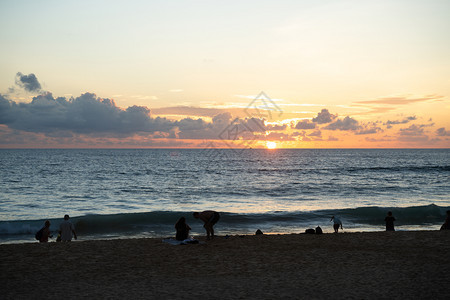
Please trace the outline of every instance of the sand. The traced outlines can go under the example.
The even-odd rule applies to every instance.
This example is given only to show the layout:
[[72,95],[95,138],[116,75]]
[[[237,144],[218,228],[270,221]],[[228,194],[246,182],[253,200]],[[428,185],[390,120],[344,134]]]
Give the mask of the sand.
[[1,299],[28,299],[95,298],[121,299],[125,298],[146,299],[362,299],[450,299],[450,231],[418,231],[406,232],[347,233],[315,235],[298,234],[278,235],[217,237],[213,240],[199,244],[175,246],[165,243],[160,239],[131,239],[96,241],[76,241],[69,243],[36,243],[0,245]]

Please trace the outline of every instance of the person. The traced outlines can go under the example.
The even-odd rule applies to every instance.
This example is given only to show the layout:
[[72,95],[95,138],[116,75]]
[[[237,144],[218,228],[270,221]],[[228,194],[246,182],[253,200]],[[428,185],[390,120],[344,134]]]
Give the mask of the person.
[[200,213],[198,212],[194,212],[193,215],[194,217],[203,221],[204,222],[204,226],[202,226],[206,229],[207,235],[207,240],[211,239],[209,237],[214,238],[214,231],[213,226],[217,223],[220,218],[220,214],[219,213],[215,211],[208,210]]
[[44,242],[48,242],[48,239],[49,237],[52,238],[52,236],[50,232],[50,222],[51,221],[47,220],[45,221],[45,225],[43,229],[42,234],[40,238],[39,242],[43,243]]
[[59,232],[61,236],[61,240],[62,242],[71,241],[72,239],[72,234],[76,241],[77,237],[77,235],[74,228],[73,224],[69,221],[69,215],[65,215],[64,217],[64,221],[60,224],[60,230]]
[[176,240],[181,241],[185,240],[188,238],[189,232],[191,229],[189,225],[185,223],[187,222],[186,221],[185,217],[181,217],[177,222],[175,225],[176,233]]
[[392,213],[393,212],[389,211],[385,219],[386,225],[386,231],[395,231],[394,226],[394,221],[396,220],[392,215]]
[[450,210],[447,210],[446,213],[447,214],[446,219],[444,223],[441,227],[440,230],[450,230]]
[[338,233],[339,227],[342,229],[343,229],[342,223],[340,219],[338,217],[334,216],[332,216],[330,222],[333,221],[334,221],[333,228],[334,228],[334,232],[337,233]]
[[320,226],[317,226],[315,230],[315,233],[318,234],[323,234],[323,232]]

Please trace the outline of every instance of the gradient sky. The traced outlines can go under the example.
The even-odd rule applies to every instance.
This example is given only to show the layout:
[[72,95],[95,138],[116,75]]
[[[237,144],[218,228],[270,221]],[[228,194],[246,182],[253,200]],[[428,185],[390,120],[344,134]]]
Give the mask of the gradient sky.
[[424,148],[450,148],[450,0],[349,1],[49,1],[0,0],[0,148],[26,147],[265,147],[268,141],[276,142],[277,147],[314,148]]

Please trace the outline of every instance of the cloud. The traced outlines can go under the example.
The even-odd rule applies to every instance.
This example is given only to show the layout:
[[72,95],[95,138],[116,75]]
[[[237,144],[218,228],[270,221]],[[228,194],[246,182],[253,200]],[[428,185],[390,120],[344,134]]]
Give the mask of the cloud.
[[353,103],[353,106],[366,108],[368,111],[358,113],[359,115],[376,114],[386,113],[396,109],[400,106],[423,102],[436,102],[444,100],[444,96],[438,95],[426,95],[421,97],[400,96],[388,97],[382,97],[372,100],[358,101]]
[[410,116],[403,119],[404,120],[399,120],[391,121],[389,120],[385,123],[383,124],[387,126],[387,128],[392,128],[392,125],[405,124],[409,122],[417,119],[416,116]]
[[361,130],[355,133],[357,135],[374,134],[380,132],[378,131],[383,131],[380,128],[376,127],[372,128],[370,128]]
[[364,139],[369,142],[392,142],[396,140],[391,137],[385,136],[381,138],[377,138],[367,137]]
[[450,136],[450,131],[448,131],[443,127],[441,128],[440,128],[436,130],[436,134],[439,136]]
[[325,127],[322,129],[331,130],[351,131],[353,131],[361,129],[361,127],[358,122],[358,121],[348,116],[343,119],[339,119]]
[[295,129],[304,129],[302,130],[308,129],[312,129],[316,128],[316,123],[311,122],[307,120],[304,120],[300,121],[296,124]]
[[[68,138],[74,135],[87,135],[92,137],[109,138],[107,137],[125,138],[135,136],[158,138],[203,139],[229,139],[233,140],[258,139],[262,140],[266,139],[265,133],[268,129],[273,130],[282,130],[287,125],[266,126],[263,119],[257,118],[237,118],[233,120],[231,114],[227,112],[215,115],[210,122],[203,119],[186,118],[176,121],[160,117],[152,117],[150,109],[143,106],[131,106],[125,109],[117,107],[113,99],[101,98],[91,93],[86,93],[76,98],[55,97],[50,93],[47,93],[34,97],[31,103],[16,103],[0,94],[0,124],[7,125],[10,129],[43,134],[47,137],[63,137]],[[284,140],[287,136],[280,136]]]
[[423,136],[424,134],[424,129],[425,125],[417,125],[413,124],[413,125],[408,126],[410,127],[400,129],[399,134],[402,136]]
[[266,136],[263,136],[265,140],[269,140],[284,141],[291,141],[295,140],[293,137],[285,133],[279,132],[272,132]]
[[313,118],[312,121],[317,123],[320,124],[330,123],[335,119],[337,118],[337,115],[330,114],[328,110],[326,109],[322,109],[321,112],[318,113],[317,117]]
[[1,113],[0,116],[0,124],[4,124],[11,128],[31,132],[39,132],[48,134],[60,131],[70,131],[76,133],[90,134],[103,133],[129,134],[139,132],[145,132],[168,131],[174,127],[174,123],[164,118],[150,118],[150,109],[140,106],[132,106],[124,110],[116,106],[113,100],[99,98],[94,94],[86,93],[76,98],[67,99],[63,97],[54,98],[50,92],[34,97],[31,103],[23,103],[17,104],[1,95],[0,100]]
[[361,104],[382,104],[387,105],[406,105],[419,102],[439,101],[443,101],[444,96],[438,95],[427,95],[427,96],[412,98],[402,96],[392,97],[384,97],[373,100],[359,101],[358,101],[354,103]]
[[379,132],[383,132],[383,130],[379,127],[376,125],[381,122],[377,121],[374,121],[376,122],[370,122],[363,124],[361,124],[361,129],[354,134],[358,135],[375,134]]
[[319,130],[315,130],[315,131],[309,134],[308,136],[317,137],[321,137],[322,135],[321,131]]
[[268,124],[265,126],[266,130],[271,131],[281,131],[286,130],[287,126],[286,124],[278,125],[280,124]]
[[15,82],[18,86],[22,87],[25,91],[37,93],[41,91],[41,86],[36,76],[32,73],[28,75],[25,75],[20,72],[16,73],[16,78]]

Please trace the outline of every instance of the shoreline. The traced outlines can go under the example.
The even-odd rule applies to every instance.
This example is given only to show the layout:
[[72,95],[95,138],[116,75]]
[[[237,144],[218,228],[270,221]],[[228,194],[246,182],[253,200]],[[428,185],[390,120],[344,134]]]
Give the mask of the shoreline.
[[4,288],[2,298],[6,299],[25,298],[79,298],[84,297],[117,298],[197,299],[201,297],[229,299],[331,298],[353,298],[376,299],[383,298],[406,299],[445,299],[450,297],[447,285],[450,280],[450,231],[398,231],[386,232],[325,233],[321,235],[295,234],[219,236],[209,242],[200,236],[200,244],[176,246],[162,242],[162,238],[146,238],[76,241],[69,243],[40,243],[0,244],[0,279]]
[[[128,234],[90,234],[86,235],[77,231],[79,234],[77,242],[92,241],[134,239],[162,239],[174,237],[175,233],[174,232],[172,237],[171,232],[167,232],[164,234],[156,234],[150,235],[146,233]],[[395,226],[395,232],[439,231],[442,224],[422,226],[424,225],[407,226]],[[373,233],[386,232],[382,225],[374,228],[366,227],[347,227],[339,230],[339,234],[366,233]],[[20,239],[13,238],[0,240],[0,245],[23,244],[37,243],[31,233]],[[221,228],[215,232],[219,232],[219,236],[252,236],[256,230],[252,232],[246,231],[230,231]],[[267,235],[279,235],[304,234],[304,230],[288,231],[279,231],[269,232],[262,230]],[[197,228],[197,231],[192,230],[190,236],[194,238],[201,237],[203,232],[203,228]],[[57,231],[52,231],[53,238],[49,238],[48,244],[56,242]],[[328,226],[322,229],[324,234],[328,234],[333,233],[333,229]]]

